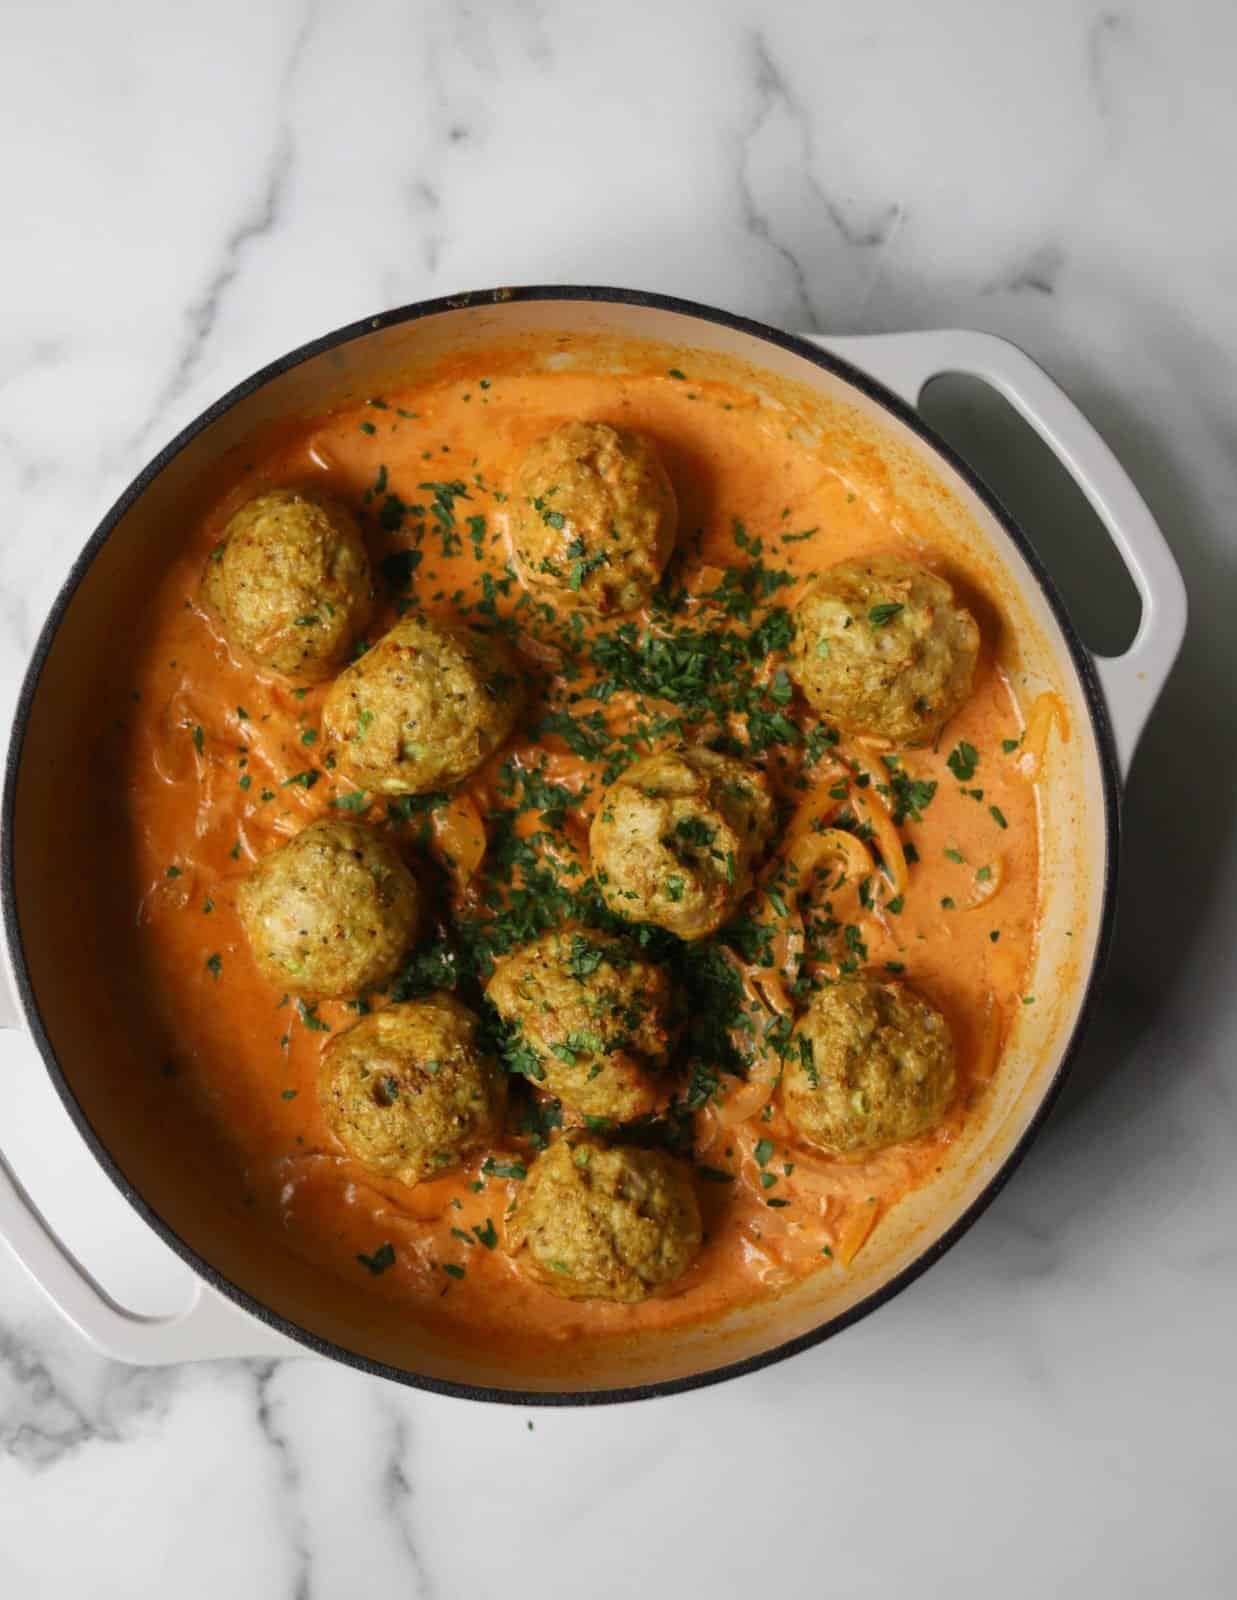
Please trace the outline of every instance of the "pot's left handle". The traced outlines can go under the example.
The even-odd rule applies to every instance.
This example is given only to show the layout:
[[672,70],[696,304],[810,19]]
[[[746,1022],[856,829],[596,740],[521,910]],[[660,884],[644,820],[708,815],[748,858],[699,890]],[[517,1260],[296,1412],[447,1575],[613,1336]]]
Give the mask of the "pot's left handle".
[[12,978],[0,946],[0,1030],[17,1030],[23,1026],[23,1018]]
[[19,1261],[72,1325],[97,1349],[110,1358],[135,1365],[158,1365],[228,1357],[305,1355],[301,1346],[246,1312],[195,1277],[192,1301],[186,1309],[168,1317],[144,1317],[128,1312],[109,1297],[57,1237],[0,1154],[0,1235]]
[[[226,1357],[305,1355],[304,1348],[248,1313],[195,1277],[191,1303],[183,1310],[170,1316],[148,1317],[129,1312],[110,1297],[58,1237],[0,1151],[0,1238],[62,1313],[98,1351],[116,1360],[137,1365],[157,1365]],[[6,964],[0,958],[0,1028],[19,1028],[23,1021]]]

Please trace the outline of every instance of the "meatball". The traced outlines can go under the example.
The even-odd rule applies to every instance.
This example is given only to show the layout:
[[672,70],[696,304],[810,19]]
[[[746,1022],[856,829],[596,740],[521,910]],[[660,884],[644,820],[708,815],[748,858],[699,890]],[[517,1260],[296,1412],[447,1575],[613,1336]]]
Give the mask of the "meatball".
[[350,996],[382,982],[395,971],[413,939],[419,914],[419,893],[415,879],[391,846],[370,828],[344,821],[319,820],[259,861],[237,893],[238,909],[259,967],[271,981],[295,992],[324,998]]
[[519,469],[514,486],[511,531],[514,556],[522,578],[532,588],[550,593],[561,604],[606,615],[634,610],[648,601],[674,546],[677,528],[677,506],[674,491],[653,443],[640,434],[599,423],[575,421],[561,425],[531,447]]
[[654,754],[634,764],[603,794],[589,837],[595,876],[608,907],[629,921],[659,925],[686,940],[698,940],[716,931],[732,913],[750,886],[753,862],[768,842],[773,819],[773,802],[764,775],[737,760],[702,747],[686,746]]
[[371,606],[371,573],[356,521],[347,510],[326,497],[282,488],[253,498],[232,517],[207,566],[203,595],[217,613],[228,643],[260,667],[304,686],[333,677],[349,657],[355,638],[368,620]]
[[948,1025],[939,1011],[908,985],[857,976],[818,992],[792,1031],[780,1090],[786,1116],[801,1136],[813,1144],[837,1153],[870,1151],[916,1137],[938,1122],[952,1098],[955,1084],[954,1048]]
[[424,793],[459,782],[479,767],[510,734],[523,699],[514,659],[504,644],[489,635],[466,627],[409,615],[402,620],[335,681],[327,695],[322,714],[323,735],[335,745],[340,766],[363,788],[385,794]]
[[452,995],[440,992],[412,1002],[391,1005],[372,1013],[336,1037],[323,1054],[319,1076],[319,1097],[328,1126],[350,1155],[373,1173],[413,1184],[459,1165],[470,1154],[494,1142],[500,1134],[506,1099],[506,1077],[499,1065],[478,1044],[478,1019]]
[[688,1168],[662,1151],[609,1145],[589,1136],[561,1138],[533,1163],[506,1226],[507,1248],[520,1268],[555,1294],[571,1299],[599,1299],[632,1304],[670,1286],[686,1271],[699,1251],[702,1238],[700,1211]]
[[929,743],[970,696],[980,634],[972,614],[956,603],[949,583],[920,567],[889,556],[842,562],[826,571],[800,602],[796,610],[796,631],[789,664],[792,677],[817,712],[847,732],[880,736],[900,745]]
[[585,1114],[622,1123],[654,1110],[659,1095],[655,1071],[664,1064],[671,1042],[669,981],[664,970],[632,954],[621,941],[589,931],[550,931],[539,940],[499,960],[487,988],[487,996],[504,1020],[515,1027],[526,1062],[525,1070],[568,1107]]

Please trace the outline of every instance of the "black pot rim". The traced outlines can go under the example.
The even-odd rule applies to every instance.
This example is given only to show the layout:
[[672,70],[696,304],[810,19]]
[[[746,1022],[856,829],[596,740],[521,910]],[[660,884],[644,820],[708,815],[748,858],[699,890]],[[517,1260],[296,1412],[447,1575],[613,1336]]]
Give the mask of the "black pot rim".
[[[1109,716],[1092,659],[1032,544],[999,500],[957,453],[906,404],[878,381],[811,343],[742,316],[682,298],[612,287],[535,285],[479,291],[418,302],[356,321],[290,351],[235,386],[178,433],[116,499],[76,559],[40,632],[18,699],[7,757],[0,822],[0,896],[13,974],[30,1030],[63,1105],[103,1170],[147,1224],[207,1284],[260,1321],[308,1350],[375,1376],[445,1396],[528,1407],[614,1404],[681,1393],[754,1372],[814,1347],[864,1319],[918,1279],[968,1231],[1004,1188],[1044,1125],[1059,1096],[1092,1013],[1113,932],[1120,821],[1120,774]],[[33,704],[58,628],[89,568],[119,522],[165,467],[204,429],[271,380],[326,351],[385,328],[446,312],[510,302],[591,302],[663,310],[725,327],[791,353],[857,388],[911,430],[960,477],[1010,537],[1035,578],[1065,640],[1084,693],[1099,754],[1105,813],[1105,851],[1098,936],[1075,1024],[1056,1070],[1025,1130],[981,1192],[950,1227],[879,1289],[825,1324],[760,1354],[675,1379],[614,1389],[541,1392],[441,1380],[360,1355],[304,1329],[233,1284],[180,1237],[131,1184],[87,1118],[57,1058],[44,1025],[25,956],[16,897],[14,825],[18,777]]]

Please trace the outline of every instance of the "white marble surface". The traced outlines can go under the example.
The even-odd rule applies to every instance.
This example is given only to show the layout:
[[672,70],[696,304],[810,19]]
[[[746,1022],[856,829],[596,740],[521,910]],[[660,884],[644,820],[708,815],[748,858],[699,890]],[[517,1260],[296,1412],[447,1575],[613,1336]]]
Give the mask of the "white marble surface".
[[[797,1360],[720,1389],[632,1408],[530,1415],[421,1396],[312,1361],[131,1370],[92,1355],[0,1250],[0,1595],[331,1600],[370,1591],[427,1597],[713,1595],[1212,1597],[1234,1593],[1237,1247],[1233,640],[1237,217],[1234,211],[1236,14],[1227,0],[1019,0],[587,3],[216,0],[210,6],[11,0],[0,12],[0,142],[6,170],[0,236],[0,716],[5,722],[40,621],[73,555],[110,501],[159,445],[224,388],[295,343],[382,306],[500,281],[606,281],[681,293],[791,326],[845,332],[959,324],[1010,334],[1073,391],[1129,465],[1171,538],[1192,589],[1192,636],[1133,777],[1121,932],[1108,996],[1067,1101],[1009,1190],[941,1266],[862,1327]],[[33,1047],[0,1038],[6,1146],[38,1128]]]

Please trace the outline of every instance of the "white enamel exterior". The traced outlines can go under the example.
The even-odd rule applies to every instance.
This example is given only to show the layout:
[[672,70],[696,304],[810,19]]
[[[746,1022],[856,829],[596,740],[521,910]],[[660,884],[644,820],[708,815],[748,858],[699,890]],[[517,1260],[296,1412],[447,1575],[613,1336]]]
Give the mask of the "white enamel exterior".
[[[1128,770],[1140,733],[1178,653],[1186,622],[1185,588],[1168,546],[1135,487],[1099,435],[1059,387],[1017,347],[990,335],[962,330],[813,340],[913,405],[932,376],[961,372],[982,378],[999,390],[1049,444],[1090,501],[1123,557],[1142,601],[1142,618],[1134,644],[1122,657],[1096,659],[1123,775]],[[152,1365],[235,1356],[308,1355],[303,1347],[195,1278],[189,1304],[175,1315],[137,1316],[114,1302],[61,1243],[0,1154],[0,1237],[67,1319],[102,1353],[126,1363]],[[7,966],[0,974],[0,1028],[23,1025],[9,976]],[[618,313],[623,332],[639,331],[639,307],[601,307]]]

